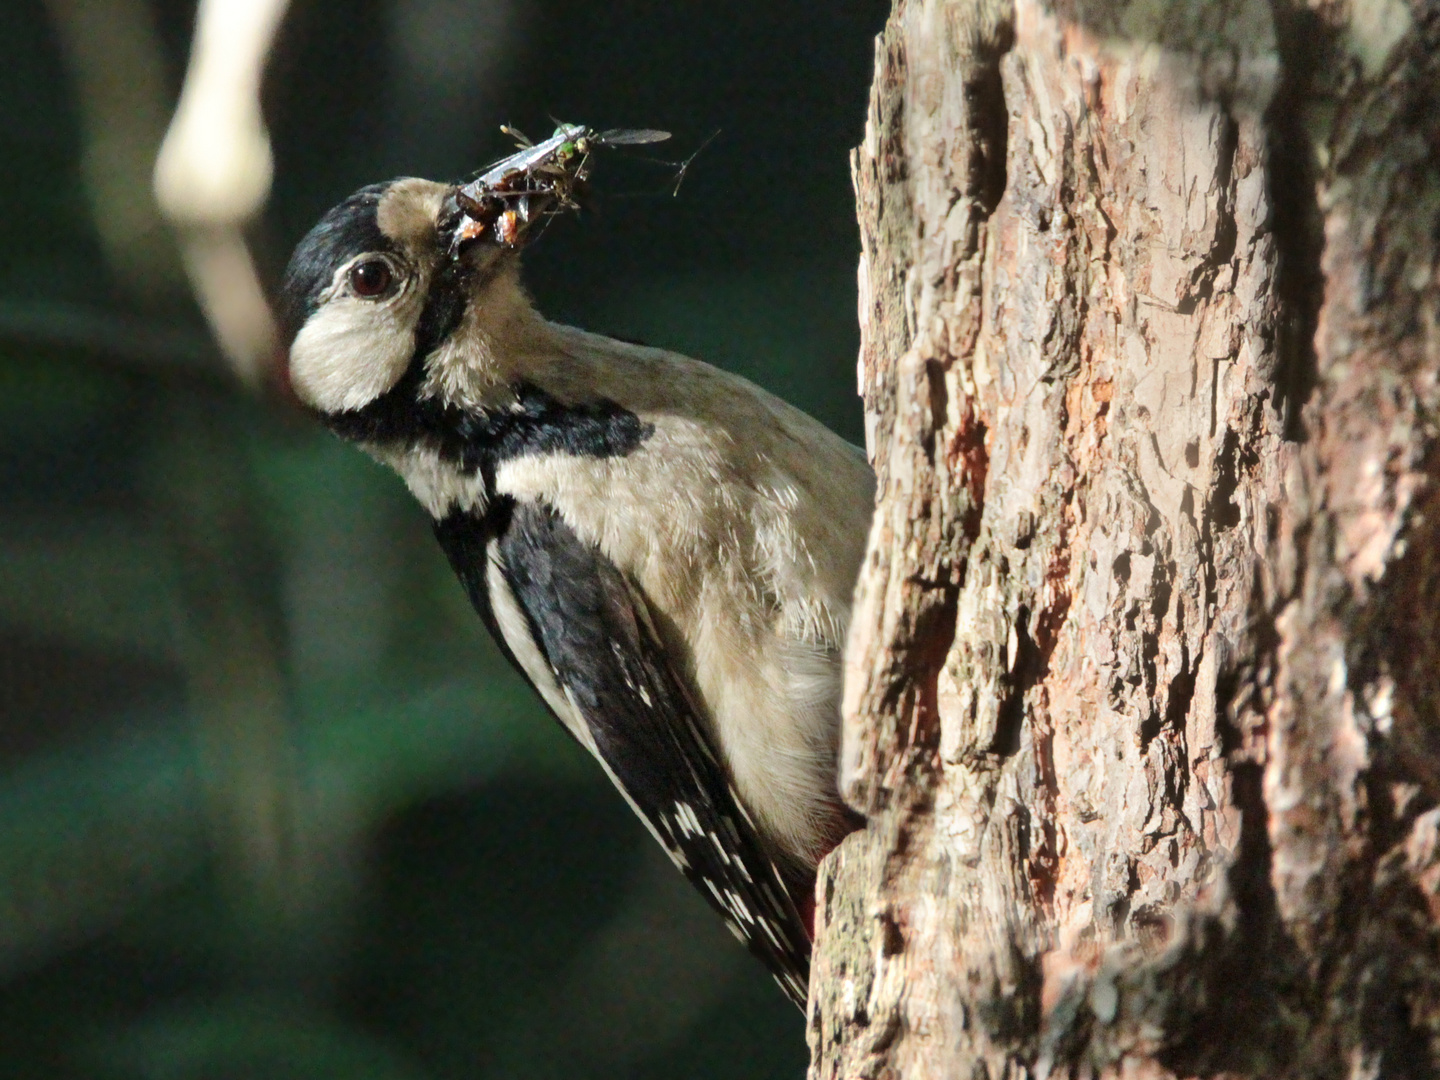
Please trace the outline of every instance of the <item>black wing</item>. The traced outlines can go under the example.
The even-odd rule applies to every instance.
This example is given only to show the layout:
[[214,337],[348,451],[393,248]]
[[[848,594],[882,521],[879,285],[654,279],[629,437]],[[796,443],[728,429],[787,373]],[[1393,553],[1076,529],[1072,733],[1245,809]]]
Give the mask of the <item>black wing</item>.
[[[557,682],[591,731],[597,752],[618,785],[682,871],[803,1010],[807,996],[810,941],[785,882],[765,850],[701,724],[691,688],[673,669],[640,590],[594,547],[582,541],[554,510],[534,504],[516,503],[492,532],[501,572]],[[475,574],[473,554],[462,578]]]

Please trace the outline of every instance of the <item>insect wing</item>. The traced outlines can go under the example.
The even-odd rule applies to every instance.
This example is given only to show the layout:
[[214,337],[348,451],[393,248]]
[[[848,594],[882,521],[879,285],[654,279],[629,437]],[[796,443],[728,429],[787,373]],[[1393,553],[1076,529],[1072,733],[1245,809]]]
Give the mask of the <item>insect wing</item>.
[[652,144],[669,139],[671,133],[654,129],[612,129],[599,133],[584,125],[561,123],[550,137],[532,145],[521,132],[506,125],[503,130],[522,144],[519,150],[489,166],[482,175],[457,188],[456,201],[468,221],[458,226],[451,243],[454,248],[492,229],[497,240],[510,247],[520,246],[531,222],[566,211],[578,209],[589,171],[591,153],[595,148]]
[[642,145],[664,141],[671,138],[671,132],[654,129],[611,129],[595,135],[595,142],[601,146]]
[[570,125],[559,130],[550,137],[530,147],[526,147],[495,164],[471,185],[494,186],[511,172],[529,172],[554,157],[562,146],[583,134],[585,130],[581,125]]

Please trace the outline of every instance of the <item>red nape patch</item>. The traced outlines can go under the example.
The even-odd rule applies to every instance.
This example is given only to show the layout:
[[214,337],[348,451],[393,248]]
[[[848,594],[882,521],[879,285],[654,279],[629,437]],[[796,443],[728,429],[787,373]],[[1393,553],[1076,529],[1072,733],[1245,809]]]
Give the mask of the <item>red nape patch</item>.
[[814,896],[810,894],[802,897],[797,907],[801,921],[811,943],[815,941],[816,928],[815,924],[816,904]]

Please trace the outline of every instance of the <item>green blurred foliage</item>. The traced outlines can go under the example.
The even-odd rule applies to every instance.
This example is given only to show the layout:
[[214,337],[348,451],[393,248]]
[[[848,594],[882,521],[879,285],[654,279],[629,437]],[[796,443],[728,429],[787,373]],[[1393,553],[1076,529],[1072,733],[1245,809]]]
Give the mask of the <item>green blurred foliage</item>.
[[[0,112],[0,170],[10,202],[0,228],[0,536],[0,1077],[154,1080],[202,1078],[727,1077],[800,1076],[805,1058],[802,1020],[663,859],[618,797],[497,655],[399,481],[289,410],[247,398],[228,379],[189,300],[170,285],[116,275],[97,240],[80,165],[84,125],[61,36],[40,3],[17,3],[0,12],[8,105]],[[888,6],[880,0],[837,4],[427,0],[361,0],[343,5],[299,2],[288,18],[266,88],[278,168],[272,203],[252,234],[267,280],[277,280],[290,247],[325,208],[362,184],[402,173],[457,179],[508,150],[499,122],[543,134],[552,119],[671,129],[682,157],[719,129],[672,200],[665,168],[634,159],[602,162],[596,211],[556,225],[527,257],[527,283],[550,316],[693,354],[746,374],[858,441],[854,272],[857,244],[845,153],[860,139],[872,44]],[[88,4],[145,15],[173,94],[183,72],[193,4]]]

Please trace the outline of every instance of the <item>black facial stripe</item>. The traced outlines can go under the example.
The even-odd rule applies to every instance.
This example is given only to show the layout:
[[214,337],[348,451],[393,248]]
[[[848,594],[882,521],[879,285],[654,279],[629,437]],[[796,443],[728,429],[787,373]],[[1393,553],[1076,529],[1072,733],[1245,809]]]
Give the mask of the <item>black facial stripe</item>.
[[377,210],[382,195],[390,186],[389,182],[364,187],[327,212],[297,246],[286,270],[280,294],[287,339],[291,340],[317,308],[320,294],[332,283],[336,270],[356,256],[371,251],[394,252],[395,246],[379,229]]
[[432,446],[443,460],[482,475],[487,491],[493,491],[496,470],[502,463],[522,456],[562,453],[580,457],[603,458],[626,456],[640,447],[654,432],[654,425],[642,421],[636,414],[608,398],[568,405],[531,383],[516,384],[514,405],[502,411],[472,412],[417,395],[424,367],[414,363],[393,389],[365,408],[322,417],[342,437],[361,441],[423,443]]
[[417,372],[416,388],[423,377],[425,359],[459,328],[466,309],[468,295],[476,284],[466,266],[452,259],[444,259],[429,286],[424,306],[416,328],[415,350],[407,374]]
[[560,453],[582,457],[603,458],[625,456],[637,449],[654,432],[654,425],[642,422],[636,414],[608,398],[567,405],[532,383],[522,382],[516,386],[516,401],[509,410],[481,413],[451,410],[444,425],[431,430],[441,457],[468,471],[493,469],[501,463],[521,456]]

